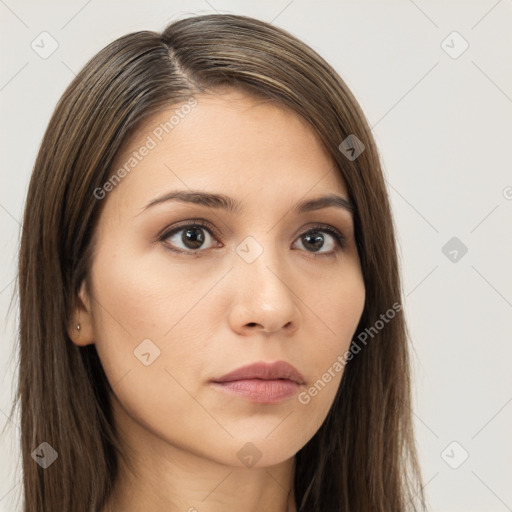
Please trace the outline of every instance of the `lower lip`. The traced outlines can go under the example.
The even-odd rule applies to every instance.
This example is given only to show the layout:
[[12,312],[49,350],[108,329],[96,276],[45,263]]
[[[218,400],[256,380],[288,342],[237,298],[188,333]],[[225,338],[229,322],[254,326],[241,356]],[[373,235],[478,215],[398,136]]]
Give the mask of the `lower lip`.
[[278,403],[296,394],[300,386],[297,382],[284,379],[267,380],[257,379],[247,379],[227,382],[211,382],[215,388],[230,394],[237,395],[245,398],[252,402],[259,403]]

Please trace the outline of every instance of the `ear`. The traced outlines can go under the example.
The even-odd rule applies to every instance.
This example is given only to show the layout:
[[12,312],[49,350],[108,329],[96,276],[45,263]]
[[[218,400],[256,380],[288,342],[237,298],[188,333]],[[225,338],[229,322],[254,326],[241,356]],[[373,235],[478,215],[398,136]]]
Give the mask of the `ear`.
[[68,327],[68,334],[73,343],[79,346],[85,346],[94,343],[93,321],[90,296],[86,284],[85,278],[81,286],[78,296],[76,299],[76,305],[71,316]]

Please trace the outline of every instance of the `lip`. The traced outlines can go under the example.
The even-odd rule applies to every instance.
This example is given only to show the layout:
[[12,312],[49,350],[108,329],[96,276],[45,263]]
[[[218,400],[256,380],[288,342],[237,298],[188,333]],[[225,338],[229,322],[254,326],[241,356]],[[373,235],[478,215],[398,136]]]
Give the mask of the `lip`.
[[212,380],[211,385],[218,390],[234,395],[237,395],[256,403],[276,403],[292,396],[298,391],[301,385],[305,383],[304,378],[298,370],[290,364],[284,361],[279,361],[272,363],[262,361],[256,363],[241,367],[230,372],[221,377]]
[[256,379],[269,380],[284,379],[289,380],[298,384],[304,384],[304,379],[300,372],[292,365],[284,361],[279,361],[271,363],[262,361],[241,367],[230,372],[219,378],[213,379],[213,382],[221,383],[222,382],[230,382],[239,380]]

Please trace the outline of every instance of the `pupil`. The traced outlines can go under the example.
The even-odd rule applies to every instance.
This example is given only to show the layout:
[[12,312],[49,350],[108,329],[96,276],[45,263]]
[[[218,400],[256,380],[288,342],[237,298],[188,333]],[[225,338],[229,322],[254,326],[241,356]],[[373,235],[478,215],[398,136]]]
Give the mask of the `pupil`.
[[303,245],[311,244],[314,250],[315,249],[320,249],[323,244],[323,235],[317,234],[318,235],[307,234],[305,235],[306,243]]
[[182,240],[187,247],[192,249],[196,249],[200,247],[204,241],[204,236],[202,230],[199,228],[190,228],[183,231]]

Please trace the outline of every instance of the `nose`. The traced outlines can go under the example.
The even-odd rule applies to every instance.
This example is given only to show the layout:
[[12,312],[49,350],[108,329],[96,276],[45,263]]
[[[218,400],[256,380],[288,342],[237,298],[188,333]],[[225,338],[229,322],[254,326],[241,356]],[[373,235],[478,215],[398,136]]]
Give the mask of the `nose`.
[[297,331],[300,321],[300,312],[298,308],[299,299],[293,290],[293,282],[290,273],[285,271],[277,256],[269,257],[269,251],[265,251],[257,260],[249,264],[243,261],[238,261],[232,277],[235,281],[234,284],[233,303],[229,319],[231,327],[234,331],[242,335],[246,335],[256,332],[262,332],[267,334],[276,333],[282,330],[281,335],[288,336]]

